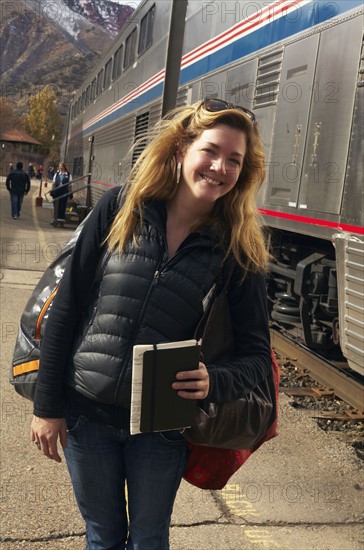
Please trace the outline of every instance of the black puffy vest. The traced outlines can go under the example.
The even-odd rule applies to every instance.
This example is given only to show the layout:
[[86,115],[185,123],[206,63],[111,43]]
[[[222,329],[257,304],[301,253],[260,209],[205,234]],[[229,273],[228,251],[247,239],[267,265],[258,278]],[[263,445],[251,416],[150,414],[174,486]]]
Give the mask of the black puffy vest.
[[139,246],[130,241],[124,254],[113,253],[107,262],[98,292],[92,307],[80,328],[73,360],[68,371],[67,384],[85,396],[103,403],[130,407],[132,354],[134,344],[149,344],[193,338],[194,332],[203,312],[202,301],[215,282],[220,272],[222,257],[220,248],[208,229],[189,235],[174,256],[168,259],[165,231],[166,214],[164,203],[148,203],[143,214],[143,224],[138,233]]

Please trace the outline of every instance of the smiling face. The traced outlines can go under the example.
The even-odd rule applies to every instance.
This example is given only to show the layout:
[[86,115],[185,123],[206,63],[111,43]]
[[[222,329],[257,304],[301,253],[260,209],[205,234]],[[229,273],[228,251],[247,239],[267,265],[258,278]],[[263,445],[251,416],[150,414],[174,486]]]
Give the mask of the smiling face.
[[179,186],[185,197],[195,204],[198,200],[204,208],[212,208],[216,200],[225,195],[235,186],[242,169],[247,146],[246,134],[242,131],[220,123],[211,129],[204,130],[187,149],[184,155],[179,155],[178,159],[182,164],[182,173]]

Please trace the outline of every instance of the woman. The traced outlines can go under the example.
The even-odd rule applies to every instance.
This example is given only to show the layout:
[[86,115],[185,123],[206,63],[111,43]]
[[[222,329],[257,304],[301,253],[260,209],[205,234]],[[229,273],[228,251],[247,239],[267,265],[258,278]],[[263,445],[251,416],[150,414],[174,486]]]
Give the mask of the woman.
[[[235,399],[248,392],[269,374],[271,361],[264,278],[260,272],[268,260],[254,199],[264,177],[264,157],[253,113],[218,100],[206,100],[197,104],[175,110],[162,121],[151,142],[136,162],[120,201],[117,188],[105,194],[94,209],[81,234],[51,309],[43,341],[31,436],[45,456],[60,462],[57,446],[58,437],[63,447],[79,507],[86,522],[86,537],[88,550],[133,548],[153,550],[169,548],[169,526],[175,496],[186,466],[186,442],[179,431],[129,435],[131,356],[134,344],[167,342],[192,338],[203,311],[203,300],[218,278],[224,260],[230,255],[236,262],[229,292],[229,300],[237,345],[235,357],[227,364],[204,365],[201,361],[197,370],[178,373],[172,386],[181,398],[222,402]],[[125,482],[128,490],[128,516],[126,511]],[[110,254],[101,262],[106,246]]]
[[51,193],[52,198],[56,200],[53,202],[54,212],[54,218],[51,223],[52,225],[59,224],[63,224],[65,220],[66,209],[68,197],[71,190],[70,184],[72,181],[72,177],[68,170],[67,165],[63,162],[59,164],[58,171],[54,174],[53,181],[53,185]]

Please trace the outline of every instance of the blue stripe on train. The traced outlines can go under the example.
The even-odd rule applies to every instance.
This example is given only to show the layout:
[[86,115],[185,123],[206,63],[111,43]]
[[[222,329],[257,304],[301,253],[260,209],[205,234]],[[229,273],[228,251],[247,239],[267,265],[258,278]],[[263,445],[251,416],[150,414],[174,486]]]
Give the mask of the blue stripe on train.
[[[362,0],[341,0],[334,2],[321,2],[315,1],[297,9],[293,12],[270,23],[229,45],[182,70],[180,77],[180,86],[192,80],[199,78],[203,75],[220,68],[227,64],[235,61],[263,48],[285,39],[291,36],[355,8],[362,6]],[[91,133],[103,126],[112,122],[150,102],[161,96],[163,92],[163,83],[160,83],[123,106],[98,121],[82,132],[83,136]]]
[[83,131],[83,135],[85,135],[93,132],[97,129],[109,123],[114,121],[131,112],[139,108],[145,104],[156,99],[157,98],[162,96],[163,90],[163,82],[142,94],[138,97],[132,100],[126,104],[117,109],[113,112],[105,116],[100,120],[91,125],[90,127]]
[[236,61],[257,51],[308,29],[318,24],[322,23],[351,9],[362,6],[362,0],[343,0],[334,2],[315,1],[297,9],[291,13],[267,24],[255,31],[213,54],[197,62],[181,71],[180,86],[191,80],[198,78],[205,74],[218,69],[229,63]]

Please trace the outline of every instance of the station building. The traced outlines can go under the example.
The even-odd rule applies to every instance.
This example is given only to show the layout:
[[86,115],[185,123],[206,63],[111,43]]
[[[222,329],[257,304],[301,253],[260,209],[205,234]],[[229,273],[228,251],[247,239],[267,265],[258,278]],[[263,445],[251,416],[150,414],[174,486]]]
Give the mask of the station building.
[[8,175],[11,163],[15,169],[15,167],[17,162],[22,161],[25,171],[30,162],[34,166],[43,165],[44,161],[44,156],[41,143],[21,129],[14,128],[0,132],[0,176],[6,176]]

